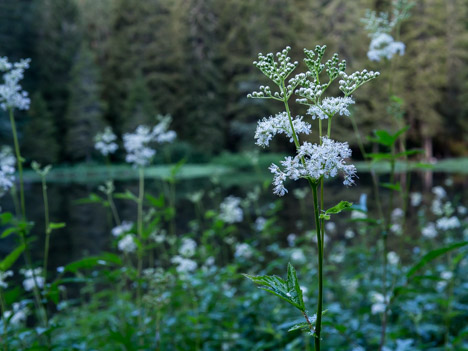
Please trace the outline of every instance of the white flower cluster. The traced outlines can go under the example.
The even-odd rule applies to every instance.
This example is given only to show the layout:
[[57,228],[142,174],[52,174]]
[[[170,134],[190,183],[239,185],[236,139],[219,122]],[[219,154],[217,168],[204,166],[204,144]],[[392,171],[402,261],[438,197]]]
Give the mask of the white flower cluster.
[[379,61],[385,58],[389,60],[396,54],[398,53],[403,57],[405,50],[405,45],[403,42],[399,42],[395,41],[393,37],[386,33],[379,33],[372,38],[367,55],[371,61]]
[[14,302],[12,305],[12,310],[10,311],[6,311],[3,313],[3,317],[4,321],[9,319],[9,322],[14,325],[18,325],[26,320],[28,314],[28,310],[26,306],[22,303]]
[[127,234],[121,238],[118,243],[118,249],[123,252],[127,254],[131,253],[136,251],[137,247],[133,234]]
[[149,164],[156,153],[156,151],[149,146],[153,143],[164,143],[172,142],[176,137],[176,133],[168,129],[171,119],[169,116],[164,116],[160,122],[154,127],[152,129],[147,126],[138,126],[134,133],[127,133],[123,135],[124,147],[127,153],[126,161],[136,167],[143,167],[149,165]]
[[122,235],[123,234],[128,233],[132,228],[134,224],[130,221],[123,221],[120,225],[113,228],[111,232],[114,237],[118,237]]
[[377,314],[382,313],[386,310],[387,302],[384,296],[380,293],[374,291],[370,293],[370,298],[373,303],[371,307],[371,313],[373,314]]
[[192,239],[188,238],[184,238],[180,247],[179,248],[179,254],[185,257],[192,257],[195,253],[197,246],[196,242]]
[[23,286],[26,291],[30,291],[34,289],[34,286],[38,286],[36,287],[40,289],[44,286],[44,279],[42,275],[42,268],[38,267],[39,268],[31,269],[22,269],[21,268],[20,273],[24,275],[25,279],[23,282]]
[[245,243],[238,243],[240,244],[236,244],[236,247],[234,255],[237,258],[241,258],[248,259],[252,257],[253,255],[253,250],[251,246],[249,244]]
[[8,191],[13,187],[15,179],[15,166],[16,160],[12,152],[11,148],[7,146],[3,146],[0,152],[0,198]]
[[13,276],[13,271],[9,270],[4,272],[0,271],[0,288],[6,289],[8,286],[9,285],[5,282],[6,278]]
[[438,233],[435,225],[431,222],[432,223],[428,223],[425,227],[423,227],[421,232],[423,236],[429,239],[435,238],[436,237]]
[[[275,117],[271,116],[268,118],[264,118],[258,122],[257,128],[255,134],[256,144],[263,147],[269,146],[269,144],[273,137],[277,134],[285,134],[290,138],[290,142],[293,142],[293,133],[287,112],[280,112]],[[303,121],[301,116],[297,116],[296,118],[292,120],[293,127],[296,133],[310,134],[311,130],[311,125],[308,123]]]
[[341,171],[344,175],[344,185],[348,186],[354,184],[354,178],[356,174],[356,169],[354,165],[347,165],[345,160],[351,156],[351,151],[347,143],[342,143],[334,141],[323,136],[321,145],[306,142],[298,148],[298,153],[294,158],[290,157],[286,157],[281,163],[284,168],[282,171],[279,166],[272,164],[269,169],[274,175],[273,181],[275,194],[282,196],[288,191],[284,186],[284,183],[287,178],[294,180],[302,178],[310,178],[316,181],[322,177],[327,178],[331,178],[336,176]]
[[30,104],[30,100],[27,92],[22,90],[22,88],[19,84],[20,80],[22,80],[24,76],[24,72],[29,66],[30,59],[23,59],[15,63],[10,63],[6,57],[0,57],[0,72],[4,72],[3,77],[4,83],[0,85],[0,108],[5,110],[17,108],[23,110],[27,110]]
[[94,139],[95,143],[95,149],[101,153],[105,157],[109,155],[114,153],[119,148],[116,142],[117,136],[113,132],[112,127],[106,127],[103,132],[97,134]]
[[324,99],[319,105],[313,105],[308,109],[307,114],[311,115],[314,121],[316,118],[323,119],[321,120],[331,118],[337,114],[341,116],[350,116],[350,113],[348,109],[348,106],[356,102],[350,97],[329,97]]
[[172,263],[177,264],[177,265],[176,269],[178,273],[183,275],[193,271],[197,268],[197,263],[189,258],[185,258],[180,256],[174,256],[171,260]]
[[241,199],[237,197],[231,196],[227,196],[224,200],[220,205],[220,209],[219,218],[226,223],[232,224],[242,222],[243,218],[243,211],[241,207],[240,208]]
[[443,217],[438,219],[436,223],[437,228],[444,231],[455,229],[460,227],[461,225],[459,219],[455,216],[451,216],[453,217]]

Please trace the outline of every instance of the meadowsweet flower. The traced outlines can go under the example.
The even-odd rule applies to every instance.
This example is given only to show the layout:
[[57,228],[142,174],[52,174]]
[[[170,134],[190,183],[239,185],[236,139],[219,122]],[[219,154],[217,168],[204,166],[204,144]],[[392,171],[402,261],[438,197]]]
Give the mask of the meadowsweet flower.
[[44,284],[44,279],[42,275],[42,268],[38,267],[39,268],[31,269],[21,269],[20,272],[26,278],[23,282],[23,286],[26,291],[32,291],[35,285],[39,289],[43,288]]
[[94,138],[95,144],[95,149],[100,152],[103,156],[107,156],[114,153],[118,149],[118,145],[115,141],[117,140],[117,136],[113,132],[111,127],[106,127],[103,132],[98,133]]
[[456,216],[451,216],[453,217],[443,217],[437,220],[436,224],[437,228],[444,231],[459,228],[461,224],[459,220]]
[[6,289],[8,287],[8,283],[5,282],[6,278],[13,276],[13,271],[9,270],[10,271],[1,272],[0,270],[0,288]]
[[435,215],[440,216],[444,213],[441,200],[439,198],[435,198],[432,202],[431,206],[431,210]]
[[241,244],[237,244],[236,247],[234,255],[237,258],[241,258],[248,259],[252,257],[253,256],[253,252],[252,248],[249,244],[245,243],[239,243]]
[[184,238],[183,240],[182,238],[182,243],[179,249],[179,254],[185,257],[192,257],[195,253],[197,245],[195,241],[192,239],[188,238]]
[[[293,133],[291,128],[291,124],[289,120],[288,114],[285,112],[281,112],[274,116],[270,116],[269,118],[264,118],[258,122],[257,128],[255,134],[256,144],[263,147],[269,146],[269,144],[273,137],[277,134],[284,134],[290,138],[290,142],[293,142]],[[311,129],[311,125],[308,123],[303,121],[301,116],[298,116],[294,119],[292,119],[292,123],[296,134],[310,134]]]
[[427,238],[431,239],[436,237],[437,235],[437,229],[433,222],[429,223],[424,227],[422,229],[422,235]]
[[338,114],[341,116],[350,116],[350,112],[347,108],[356,102],[350,97],[329,97],[322,100],[321,105],[313,105],[308,109],[307,114],[311,115],[314,120],[317,118],[322,119],[327,119],[332,117]]
[[132,234],[128,234],[123,237],[123,238],[119,240],[118,245],[118,249],[123,252],[128,254],[134,252],[137,248],[137,246],[133,235]]
[[111,232],[114,237],[118,237],[125,233],[128,233],[132,228],[134,224],[130,221],[123,221],[120,225],[113,228]]
[[395,55],[399,53],[400,56],[403,56],[405,51],[405,44],[402,42],[396,42],[392,36],[386,33],[377,33],[372,39],[369,46],[369,50],[367,54],[368,58],[372,61],[379,61],[385,58],[389,60]]
[[220,209],[219,218],[223,221],[230,224],[242,222],[243,218],[243,211],[241,207],[240,208],[241,199],[237,197],[231,196],[227,196],[224,200],[220,205]]
[[330,233],[335,233],[337,228],[335,223],[330,221],[328,221],[325,225],[325,230]]
[[5,110],[17,108],[23,110],[27,110],[30,104],[30,100],[26,91],[23,91],[19,83],[24,78],[24,72],[29,66],[30,59],[24,59],[14,63],[10,63],[6,57],[0,58],[0,72],[4,72],[3,77],[4,83],[0,85],[0,108]]
[[3,146],[0,152],[0,198],[13,187],[15,179],[15,167],[16,159],[13,155],[11,148],[7,146]]
[[330,178],[337,176],[338,172],[344,173],[344,185],[350,186],[354,183],[353,177],[355,177],[356,169],[354,165],[347,165],[345,159],[351,157],[351,151],[347,143],[336,142],[323,136],[321,145],[306,142],[302,144],[298,150],[296,157],[286,157],[281,163],[283,169],[282,171],[278,165],[272,164],[269,169],[274,174],[273,182],[275,194],[282,196],[288,191],[284,186],[285,179],[297,180],[301,178],[310,178],[317,182],[321,177]]
[[440,277],[445,280],[449,280],[453,278],[453,272],[449,271],[443,271],[442,273],[441,271]]
[[168,130],[171,119],[169,116],[163,116],[161,120],[155,127],[151,128],[147,126],[141,125],[137,127],[134,133],[127,133],[123,135],[124,147],[127,153],[126,157],[126,161],[136,167],[143,167],[149,165],[157,151],[150,147],[154,143],[165,143],[172,142],[176,136],[176,132]]
[[179,256],[174,256],[171,260],[171,262],[177,265],[176,269],[179,274],[186,274],[193,271],[197,268],[197,263],[194,261],[190,259]]

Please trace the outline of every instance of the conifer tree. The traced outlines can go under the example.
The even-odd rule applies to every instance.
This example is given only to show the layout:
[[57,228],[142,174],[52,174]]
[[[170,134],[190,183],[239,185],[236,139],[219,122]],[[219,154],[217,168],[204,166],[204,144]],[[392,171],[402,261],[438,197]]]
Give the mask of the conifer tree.
[[83,42],[75,59],[71,74],[70,88],[71,93],[65,119],[67,128],[65,141],[67,158],[74,161],[90,159],[94,149],[94,135],[104,127],[103,116],[105,107],[100,97],[100,75],[99,70],[94,61],[94,56],[85,43]]
[[54,121],[52,115],[48,109],[46,102],[39,92],[32,95],[30,108],[28,112],[28,120],[25,127],[24,139],[25,141],[25,146],[24,150],[25,158],[29,161],[33,160],[43,164],[53,164],[58,162],[59,152],[59,145]]

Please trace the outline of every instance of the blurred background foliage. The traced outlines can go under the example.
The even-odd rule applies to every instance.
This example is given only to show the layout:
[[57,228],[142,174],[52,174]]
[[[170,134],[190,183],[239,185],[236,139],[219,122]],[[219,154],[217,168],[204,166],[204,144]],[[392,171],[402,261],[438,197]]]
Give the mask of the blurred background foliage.
[[[178,153],[190,152],[189,162],[205,161],[223,151],[238,152],[254,148],[252,138],[257,120],[275,112],[279,106],[260,100],[248,100],[245,95],[267,81],[252,64],[259,52],[275,52],[289,45],[293,48],[292,57],[299,60],[303,48],[311,48],[320,43],[329,46],[328,53],[338,52],[349,64],[348,70],[364,67],[382,72],[383,76],[357,93],[356,118],[364,135],[369,135],[375,128],[396,128],[387,113],[389,62],[371,63],[366,56],[369,39],[360,21],[366,8],[388,11],[391,0],[272,0],[268,1],[222,0],[0,0],[0,56],[7,56],[12,60],[27,57],[32,58],[32,68],[26,73],[25,89],[32,94],[31,110],[17,117],[26,158],[51,163],[71,163],[89,161],[93,158],[93,136],[108,124],[120,135],[135,128],[139,124],[151,124],[157,113],[173,115],[175,129],[183,143],[177,143]],[[401,39],[406,45],[406,55],[392,62],[396,67],[394,92],[403,100],[406,122],[412,127],[408,137],[411,146],[424,147],[428,159],[467,155],[468,73],[468,0],[418,0],[411,17],[401,28]],[[347,139],[356,149],[348,121],[344,119],[336,128],[336,138]],[[0,115],[0,136],[7,144],[10,137],[7,115]],[[305,113],[304,107],[296,106],[295,112]],[[278,144],[273,150],[284,151]]]

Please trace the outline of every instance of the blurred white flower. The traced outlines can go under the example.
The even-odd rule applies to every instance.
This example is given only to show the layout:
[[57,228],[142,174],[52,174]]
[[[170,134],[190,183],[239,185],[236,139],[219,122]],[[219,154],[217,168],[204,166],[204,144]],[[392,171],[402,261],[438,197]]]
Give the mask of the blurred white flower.
[[174,256],[171,260],[171,262],[177,265],[176,269],[179,274],[186,274],[193,271],[197,268],[197,263],[194,261],[190,259],[179,256]]
[[182,238],[182,243],[179,249],[179,254],[185,257],[192,257],[195,253],[197,245],[195,241],[192,239],[188,238],[184,238],[183,240]]
[[369,46],[369,50],[367,54],[368,58],[372,61],[379,61],[384,58],[390,60],[395,54],[399,53],[400,56],[403,56],[405,51],[405,44],[402,42],[396,42],[392,36],[386,33],[376,33],[373,37],[371,41]]
[[23,282],[23,286],[26,291],[30,291],[34,289],[35,286],[39,289],[43,288],[44,284],[44,279],[42,275],[42,268],[38,267],[39,268],[31,269],[21,269],[20,272],[25,278]]
[[444,212],[442,207],[442,203],[440,199],[439,198],[435,198],[432,202],[431,206],[431,210],[433,214],[439,216],[443,215]]
[[106,127],[103,132],[98,133],[94,138],[95,144],[95,149],[100,152],[103,156],[107,156],[114,153],[119,148],[116,142],[117,138],[113,132],[111,127]]
[[252,257],[253,253],[253,251],[250,245],[246,243],[239,243],[241,244],[237,244],[236,247],[234,255],[237,258],[241,258],[248,259]]
[[12,305],[12,310],[10,311],[5,311],[2,318],[7,319],[11,318],[10,321],[11,324],[16,326],[25,321],[27,317],[28,313],[28,308],[21,303],[15,302]]
[[422,235],[427,238],[435,238],[437,235],[437,229],[433,222],[429,223],[424,227],[422,229]]
[[297,240],[297,235],[293,233],[290,233],[287,237],[288,244],[290,247],[294,247],[295,246],[296,238]]
[[111,232],[114,237],[118,237],[122,235],[123,234],[127,233],[131,230],[133,226],[133,222],[129,221],[123,221],[120,225],[113,228]]
[[226,223],[232,224],[242,222],[243,218],[243,211],[241,207],[240,208],[241,199],[237,197],[231,196],[227,196],[224,200],[220,205],[220,209],[219,218]]
[[453,272],[449,271],[442,271],[440,275],[442,279],[447,280],[449,280],[453,278]]
[[13,155],[12,149],[8,146],[3,146],[0,152],[0,198],[13,187],[15,180],[15,167],[16,159]]
[[412,206],[415,207],[419,206],[421,204],[422,200],[423,197],[421,193],[417,192],[410,194],[410,201]]
[[403,217],[404,213],[404,211],[400,208],[396,208],[392,211],[391,216],[391,217],[393,221],[397,221],[401,219]]
[[346,239],[350,239],[354,238],[355,234],[353,230],[348,228],[347,230],[346,228],[344,235]]
[[447,194],[444,188],[440,186],[436,186],[432,188],[432,191],[438,199],[442,199],[442,198],[446,197]]
[[0,271],[0,288],[6,289],[8,287],[8,283],[5,282],[6,278],[13,276],[13,271],[9,270],[4,272]]
[[385,311],[386,307],[386,301],[384,295],[375,291],[370,293],[370,298],[373,303],[371,307],[371,313],[374,314],[382,313]]
[[448,230],[459,228],[461,225],[459,219],[455,216],[453,216],[449,218],[447,217],[443,217],[437,220],[436,223],[437,228],[445,231]]
[[20,80],[22,80],[24,76],[24,71],[29,67],[30,59],[23,59],[15,63],[10,63],[6,57],[0,57],[0,72],[3,72],[3,79],[4,83],[0,85],[0,108],[6,111],[9,109],[17,108],[21,110],[29,110],[30,100],[27,92],[22,90],[22,88],[19,84]]
[[132,234],[128,234],[123,237],[123,238],[119,240],[118,245],[118,249],[123,252],[126,253],[130,253],[134,252],[137,248],[137,246],[133,235]]
[[325,228],[326,232],[328,232],[332,234],[336,232],[336,224],[334,222],[328,221],[327,223],[326,221]]
[[306,258],[304,253],[302,249],[296,248],[298,249],[293,249],[291,252],[291,260],[294,262],[300,263],[304,263],[306,262]]
[[263,217],[258,217],[255,222],[254,226],[256,231],[258,232],[262,232],[264,230],[267,220]]
[[398,255],[394,252],[392,251],[387,253],[387,259],[390,265],[397,265],[399,263],[400,259]]
[[458,214],[462,216],[466,215],[468,211],[466,207],[462,205],[459,205],[457,208],[457,210]]

